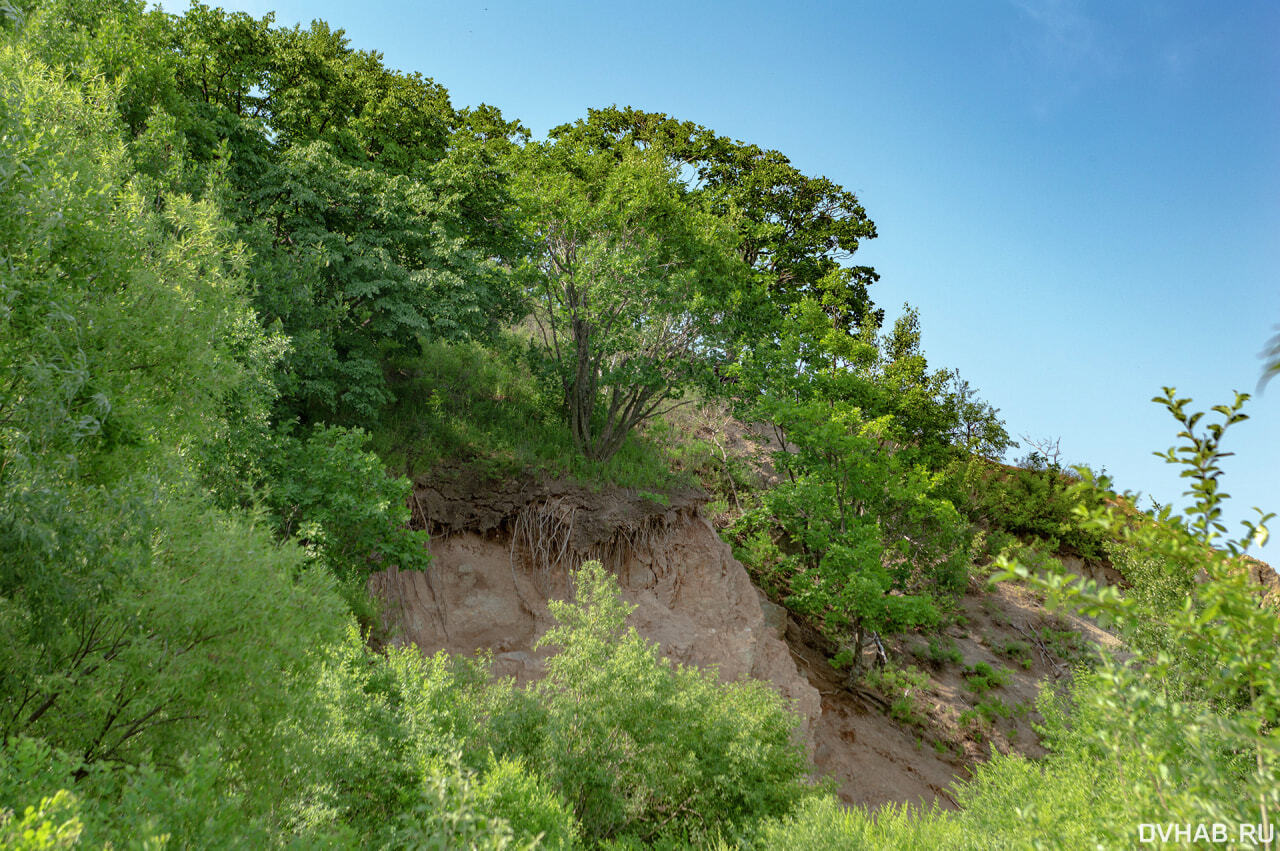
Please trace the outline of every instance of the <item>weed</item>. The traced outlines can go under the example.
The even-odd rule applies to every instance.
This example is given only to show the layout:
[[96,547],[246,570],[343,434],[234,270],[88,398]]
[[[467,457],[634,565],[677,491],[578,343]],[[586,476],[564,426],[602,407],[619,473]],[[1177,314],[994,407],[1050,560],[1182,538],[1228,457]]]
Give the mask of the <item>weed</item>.
[[1006,719],[1012,716],[1013,708],[997,696],[991,695],[980,701],[974,708],[987,722],[994,723],[998,717]]
[[1084,654],[1087,643],[1080,633],[1071,629],[1056,629],[1046,628],[1041,631],[1041,638],[1050,651],[1061,658],[1070,661],[1079,660]]
[[963,662],[963,655],[956,646],[954,639],[947,636],[936,636],[929,639],[927,648],[922,648],[921,652],[928,661],[935,666],[940,667],[948,663],[959,664]]
[[591,462],[578,451],[560,415],[559,404],[552,391],[535,376],[519,355],[517,343],[501,338],[490,348],[474,343],[423,342],[421,355],[400,358],[389,366],[389,379],[394,396],[373,432],[374,449],[390,467],[400,470],[410,478],[444,461],[464,461],[482,475],[506,476],[530,472],[573,478],[590,485],[613,484],[659,494],[694,483],[693,473],[674,466],[661,441],[633,433],[615,456],[606,462]]
[[978,695],[982,695],[994,688],[1003,686],[1008,683],[1010,675],[1009,669],[999,668],[994,668],[986,662],[979,662],[972,666],[967,666],[964,670],[965,686]]
[[1029,642],[1017,639],[1007,639],[1002,641],[993,641],[990,646],[998,654],[1020,663],[1025,670],[1031,668],[1032,648]]
[[932,682],[927,674],[912,666],[903,668],[887,667],[880,669],[874,669],[866,673],[863,678],[868,685],[892,699],[888,713],[896,721],[918,727],[926,727],[927,719],[918,706],[915,695],[927,691]]

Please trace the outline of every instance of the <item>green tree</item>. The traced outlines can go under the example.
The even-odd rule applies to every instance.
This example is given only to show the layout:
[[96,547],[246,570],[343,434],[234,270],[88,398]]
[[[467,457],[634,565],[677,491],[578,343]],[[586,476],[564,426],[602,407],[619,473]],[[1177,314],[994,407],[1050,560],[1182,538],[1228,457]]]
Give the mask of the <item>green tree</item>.
[[1011,439],[1002,420],[998,416],[999,410],[979,397],[975,388],[961,376],[959,370],[953,370],[948,377],[946,407],[954,412],[954,422],[949,437],[951,444],[971,456],[979,456],[994,460],[1002,458],[1009,449],[1018,447],[1017,442]]
[[167,193],[160,205],[129,169],[111,89],[100,83],[78,91],[16,43],[0,44],[0,252],[6,258],[0,284],[0,592],[0,737],[37,736],[76,756],[78,775],[120,765],[178,766],[192,741],[213,741],[241,779],[282,771],[274,726],[293,702],[288,674],[304,666],[310,647],[331,638],[340,620],[340,603],[323,573],[295,580],[302,555],[294,548],[278,548],[250,518],[215,511],[200,484],[201,468],[216,458],[208,448],[227,439],[235,422],[263,423],[267,399],[255,391],[261,375],[245,361],[274,349],[254,318],[243,282],[243,261],[214,205]]
[[568,142],[528,146],[522,177],[522,202],[531,252],[517,272],[532,305],[532,345],[555,378],[574,443],[591,460],[612,458],[634,427],[657,414],[713,357],[720,330],[733,321],[730,297],[739,268],[733,256],[728,228],[720,218],[700,212],[689,204],[673,170],[659,158],[630,151],[620,158]]
[[873,633],[890,633],[937,623],[936,598],[962,588],[968,554],[968,529],[949,502],[929,495],[934,483],[930,476],[881,448],[888,417],[867,423],[856,408],[831,408],[830,404],[819,401],[774,405],[773,421],[781,423],[796,452],[774,453],[778,464],[789,477],[765,495],[763,505],[777,531],[765,527],[762,534],[781,539],[771,568],[790,607],[814,618],[852,661],[854,676],[862,669],[862,649]]
[[[879,278],[871,267],[849,265],[862,241],[876,237],[875,227],[855,195],[827,178],[804,175],[782,153],[722,137],[705,127],[661,114],[616,107],[589,110],[587,118],[552,130],[553,139],[581,139],[597,149],[620,153],[637,148],[651,150],[682,170],[701,206],[713,214],[732,217],[736,231],[735,248],[743,262],[757,272],[776,321],[791,315],[793,307],[803,298],[815,298],[842,329],[856,329],[869,320],[877,326],[884,315],[873,307],[867,288]],[[744,337],[743,345],[760,345],[765,339],[753,329]]]

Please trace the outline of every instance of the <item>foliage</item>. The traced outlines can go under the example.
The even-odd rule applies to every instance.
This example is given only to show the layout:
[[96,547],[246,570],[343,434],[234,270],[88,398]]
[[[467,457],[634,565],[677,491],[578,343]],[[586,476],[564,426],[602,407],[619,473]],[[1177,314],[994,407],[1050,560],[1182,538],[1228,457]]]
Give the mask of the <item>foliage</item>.
[[422,355],[392,359],[390,370],[395,399],[384,412],[380,428],[372,435],[374,447],[388,465],[411,477],[437,467],[451,473],[461,468],[483,478],[518,477],[567,477],[592,486],[607,484],[660,492],[690,485],[690,478],[671,469],[672,449],[658,445],[646,435],[633,433],[609,461],[591,461],[578,452],[559,414],[559,399],[540,382],[517,351],[516,341],[504,335],[488,348],[475,343],[424,343]]
[[1005,639],[994,644],[992,648],[997,654],[1005,656],[1015,661],[1025,669],[1030,669],[1032,662],[1032,648],[1029,642],[1017,639]]
[[78,842],[84,827],[77,814],[77,802],[75,796],[67,790],[59,790],[52,798],[42,798],[37,806],[27,806],[19,820],[12,812],[0,809],[0,844],[14,851],[43,851],[47,849],[73,848]]
[[[994,695],[988,695],[975,704],[974,709],[980,715],[989,723],[994,723],[997,718],[1009,718],[1014,710],[1000,698]],[[959,723],[964,724],[963,712]]]
[[385,656],[372,653],[353,630],[343,642],[325,648],[315,686],[312,714],[296,720],[297,736],[308,748],[307,790],[297,811],[295,827],[310,832],[342,828],[357,836],[399,846],[444,847],[475,841],[482,847],[525,847],[540,834],[570,843],[577,830],[569,810],[541,780],[517,760],[494,758],[492,750],[518,740],[522,716],[533,710],[509,684],[490,684],[486,665],[440,654],[425,658],[416,647],[388,648]]
[[282,429],[277,437],[277,447],[266,463],[271,482],[266,498],[278,519],[281,536],[296,537],[308,554],[342,580],[363,582],[369,573],[394,565],[404,570],[423,570],[429,562],[424,533],[410,531],[408,500],[411,486],[406,479],[388,477],[378,456],[363,449],[369,438],[362,430],[316,425],[304,440],[294,436],[292,429]]
[[1003,668],[994,668],[988,663],[980,661],[971,666],[966,666],[963,672],[966,688],[981,696],[990,690],[1008,684],[1010,672]]
[[[770,152],[658,114],[602,109],[539,144],[490,106],[458,111],[434,80],[393,71],[322,22],[294,29],[197,3],[177,17],[134,0],[0,1],[0,695],[0,843],[8,847],[622,847],[739,842],[767,847],[946,847],[1131,845],[1139,821],[1270,823],[1279,807],[1280,622],[1237,556],[1266,537],[1267,514],[1224,541],[1221,438],[1244,417],[1242,394],[1207,427],[1170,388],[1159,400],[1179,422],[1181,444],[1161,455],[1184,469],[1194,504],[1185,517],[1137,515],[1088,470],[1076,480],[1046,451],[1009,470],[995,461],[1012,445],[997,413],[955,372],[928,368],[916,314],[908,308],[886,333],[867,292],[877,273],[849,262],[875,229],[854,195]],[[769,688],[671,664],[624,624],[629,610],[598,563],[576,574],[577,600],[554,605],[547,679],[525,690],[492,678],[489,665],[396,646],[374,653],[341,604],[373,569],[427,565],[421,537],[407,530],[406,480],[382,472],[391,457],[411,476],[449,458],[498,476],[531,470],[659,490],[698,474],[741,513],[732,536],[770,590],[819,622],[857,663],[867,633],[932,627],[965,582],[972,521],[986,524],[991,552],[1018,535],[1113,560],[1130,582],[1124,593],[1059,576],[1011,549],[999,569],[1114,625],[1128,646],[1040,700],[1048,758],[995,757],[957,791],[961,813],[844,810],[809,784],[793,716]],[[756,495],[722,447],[698,443],[653,418],[695,387],[749,421],[776,426],[780,486]],[[1024,711],[991,695],[1009,673],[979,662],[967,671],[976,725]],[[870,674],[901,721],[916,722],[923,675],[892,670]],[[1044,630],[1044,644],[1064,656],[1080,646],[1075,631]],[[961,663],[954,646],[935,638],[923,656]],[[1027,661],[1023,642],[994,649]]]
[[323,141],[283,151],[266,184],[257,190],[266,199],[258,218],[271,232],[253,234],[272,276],[259,279],[258,305],[265,322],[278,318],[294,342],[281,390],[309,416],[327,413],[372,422],[388,398],[380,365],[388,353],[415,350],[419,336],[455,338],[488,326],[494,314],[473,282],[495,277],[479,257],[467,251],[443,219],[456,214],[432,187],[406,177],[348,163]]
[[1277,375],[1280,375],[1280,333],[1271,338],[1261,356],[1264,360],[1264,365],[1262,375],[1259,381],[1259,390]]
[[961,376],[959,370],[954,370],[948,375],[947,406],[954,411],[954,424],[951,430],[950,443],[966,455],[998,460],[1010,449],[1018,446],[1010,437],[998,415],[1000,411],[977,396],[977,390]]
[[712,673],[670,663],[659,656],[657,648],[623,625],[632,608],[620,601],[616,581],[596,562],[588,562],[575,575],[575,602],[551,603],[557,624],[539,643],[561,648],[548,662],[547,678],[537,689],[546,706],[543,739],[534,761],[576,811],[589,844],[623,836],[646,842],[674,839],[690,841],[716,834],[739,834],[757,819],[782,814],[808,794],[804,752],[792,735],[796,720],[770,688],[753,680],[721,685]]
[[[1087,521],[1155,560],[1138,580],[1156,579],[1152,592],[1127,595],[1061,574],[1037,577],[1019,565],[1008,564],[1006,574],[1030,580],[1055,599],[1093,615],[1106,616],[1139,652],[1130,657],[1108,657],[1072,696],[1078,717],[1070,734],[1078,749],[1109,755],[1129,801],[1141,802],[1163,822],[1272,824],[1278,803],[1276,778],[1280,755],[1272,734],[1280,714],[1280,680],[1274,668],[1280,641],[1280,618],[1235,555],[1262,535],[1268,515],[1258,524],[1246,523],[1246,534],[1220,551],[1209,546],[1221,533],[1220,444],[1228,427],[1244,418],[1240,410],[1248,396],[1239,394],[1233,404],[1214,407],[1223,420],[1197,432],[1202,415],[1186,413],[1187,401],[1168,389],[1157,399],[1180,422],[1183,445],[1159,455],[1183,467],[1194,503],[1178,518],[1166,507],[1157,518],[1130,517],[1113,506],[1087,513]],[[1122,831],[1121,822],[1098,821],[1112,831]],[[1157,617],[1164,628],[1153,632],[1146,623]],[[1186,582],[1189,572],[1206,580]],[[1158,579],[1161,570],[1168,571],[1169,580]]]
[[245,258],[226,241],[226,230],[211,207],[176,195],[157,211],[131,179],[109,115],[111,92],[101,85],[75,94],[19,48],[4,46],[4,136],[0,149],[0,237],[7,266],[0,290],[2,392],[4,465],[64,462],[71,452],[84,460],[80,467],[100,483],[132,471],[163,443],[183,451],[199,450],[228,433],[237,419],[257,419],[260,410],[227,408],[233,400],[261,401],[245,388],[257,380],[250,361],[271,349],[247,305],[240,275]]
[[789,478],[763,496],[763,509],[781,532],[779,545],[769,547],[770,530],[760,530],[772,571],[786,590],[788,605],[819,620],[827,633],[851,653],[855,671],[860,668],[863,641],[873,632],[892,632],[936,624],[939,616],[932,597],[961,589],[967,555],[966,527],[947,502],[930,497],[930,477],[881,447],[885,421],[865,422],[857,408],[835,408],[817,401],[806,403],[774,403],[769,409],[798,451],[776,453],[777,462]]
[[[1079,480],[1072,471],[1064,469],[1059,460],[1034,450],[1016,466],[1006,466],[979,456],[957,459],[949,463],[941,490],[974,522],[983,524],[991,533],[1039,542],[1041,547],[1051,552],[1064,550],[1092,560],[1105,558],[1106,536],[1083,523],[1075,509],[1082,499],[1088,507],[1097,508],[1101,498],[1092,490],[1073,487]],[[993,540],[990,549],[999,554],[998,540]]]
[[[760,847],[774,849],[795,849],[799,851],[826,851],[833,848],[852,849],[896,849],[903,851],[921,848],[977,848],[991,847],[974,841],[973,833],[966,833],[955,820],[946,818],[937,810],[921,810],[906,806],[886,805],[873,814],[861,807],[847,808],[832,797],[808,801],[793,814],[766,826],[761,835]],[[990,842],[990,834],[984,838]]]
[[921,671],[911,666],[900,668],[885,666],[867,671],[862,677],[865,682],[891,699],[890,716],[900,722],[921,727],[926,726],[926,719],[921,715],[916,698],[918,694],[928,691],[931,683],[929,677]]
[[[311,642],[321,640],[336,618],[329,587],[319,577],[295,584],[296,552],[278,549],[246,518],[223,517],[209,508],[195,483],[203,449],[230,432],[232,417],[260,412],[232,407],[238,389],[257,379],[239,358],[263,344],[237,275],[241,260],[227,244],[214,210],[183,196],[169,196],[160,211],[139,196],[112,128],[111,93],[102,86],[77,94],[19,48],[6,44],[0,57],[4,70],[0,235],[6,256],[0,341],[0,411],[0,541],[6,554],[0,569],[0,681],[8,698],[0,709],[0,733],[44,736],[88,764],[151,761],[176,764],[186,743],[216,725],[227,749],[256,771],[266,757],[253,730],[287,700],[281,680]],[[246,640],[261,635],[254,653],[241,660]],[[298,609],[304,599],[313,609],[305,618]]]
[[954,639],[948,636],[941,635],[939,636],[930,636],[924,648],[923,656],[934,666],[941,666],[947,664],[959,664],[963,662],[963,655],[955,643]]
[[516,300],[498,258],[517,250],[503,155],[524,130],[488,107],[455,112],[444,89],[426,78],[390,71],[376,53],[351,49],[344,34],[316,21],[309,30],[273,28],[271,15],[259,19],[195,3],[181,17],[144,9],[143,3],[58,1],[42,5],[25,31],[43,56],[81,81],[108,80],[120,94],[116,101],[132,168],[163,191],[184,193],[215,202],[255,260],[246,270],[261,323],[287,333],[294,341],[272,376],[282,394],[277,407],[288,417],[373,423],[388,395],[381,369],[387,354],[414,350],[421,334],[450,339],[484,336],[514,317]]
[[731,319],[728,301],[736,269],[723,222],[688,205],[674,171],[655,157],[627,151],[621,158],[562,140],[554,145],[527,145],[523,154],[522,195],[528,241],[534,248],[517,273],[532,306],[532,346],[561,392],[564,415],[577,448],[591,460],[609,460],[635,426],[654,416],[693,376],[696,366],[714,351],[716,329]]
[[738,343],[747,347],[768,345],[769,330],[777,327],[801,300],[818,292],[823,308],[844,328],[858,328],[867,320],[878,326],[883,314],[874,310],[867,288],[879,278],[871,267],[848,265],[863,240],[876,237],[875,227],[854,194],[826,178],[805,175],[781,153],[718,136],[710,129],[661,114],[614,107],[589,110],[587,118],[554,129],[550,135],[560,141],[585,143],[595,149],[613,151],[618,157],[635,150],[648,150],[685,174],[694,202],[715,216],[733,215],[735,253],[756,273],[769,310],[754,314]]
[[531,772],[521,759],[492,759],[486,769],[478,793],[478,804],[483,811],[492,813],[511,824],[517,837],[525,841],[537,841],[540,847],[551,849],[567,849],[577,845],[577,821],[565,803],[542,778]]

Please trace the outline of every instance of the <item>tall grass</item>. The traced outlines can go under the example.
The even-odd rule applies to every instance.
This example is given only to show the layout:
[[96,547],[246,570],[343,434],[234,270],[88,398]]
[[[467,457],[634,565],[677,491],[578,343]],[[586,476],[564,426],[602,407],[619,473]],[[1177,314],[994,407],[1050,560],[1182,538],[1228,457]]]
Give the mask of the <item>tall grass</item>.
[[392,470],[413,477],[443,465],[467,467],[479,475],[497,478],[518,476],[567,477],[593,487],[613,485],[659,494],[695,483],[691,474],[675,471],[659,445],[640,434],[632,434],[617,454],[606,462],[589,461],[578,451],[560,414],[556,389],[539,380],[522,358],[518,341],[501,338],[496,345],[424,343],[421,355],[397,359],[388,368],[388,378],[395,395],[374,435],[374,447]]

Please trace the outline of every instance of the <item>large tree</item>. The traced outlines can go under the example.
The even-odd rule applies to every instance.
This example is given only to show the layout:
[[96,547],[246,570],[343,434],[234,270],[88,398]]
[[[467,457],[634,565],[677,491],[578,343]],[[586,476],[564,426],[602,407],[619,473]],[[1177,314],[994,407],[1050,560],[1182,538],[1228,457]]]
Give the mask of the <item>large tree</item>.
[[699,203],[709,212],[734,215],[736,234],[735,247],[742,260],[757,272],[778,318],[789,316],[802,298],[816,298],[841,329],[856,330],[871,316],[878,325],[884,313],[875,309],[867,288],[879,278],[872,268],[851,263],[862,240],[876,237],[875,226],[854,194],[826,177],[805,175],[782,153],[720,136],[706,127],[660,114],[615,107],[590,110],[587,118],[551,131],[554,138],[583,140],[601,150],[613,150],[617,156],[633,147],[653,151],[681,170]]
[[530,253],[520,268],[520,278],[530,299],[534,345],[559,384],[566,418],[577,447],[590,459],[606,460],[618,450],[632,428],[658,413],[714,355],[719,338],[732,323],[732,298],[743,267],[734,255],[730,223],[691,204],[674,169],[660,157],[632,149],[618,156],[575,140],[529,145],[524,152],[522,196]]
[[260,320],[293,340],[276,378],[280,391],[279,418],[369,424],[391,394],[383,375],[388,356],[416,349],[421,338],[481,338],[514,319],[517,300],[501,261],[518,254],[505,155],[525,131],[490,107],[455,111],[445,88],[428,78],[386,68],[379,53],[353,49],[344,33],[318,21],[307,27],[275,28],[270,15],[260,18],[195,3],[181,16],[146,10],[139,0],[50,0],[27,25],[45,58],[82,82],[104,77],[117,85],[128,153],[158,206],[170,190],[215,199],[254,258],[247,270]]

